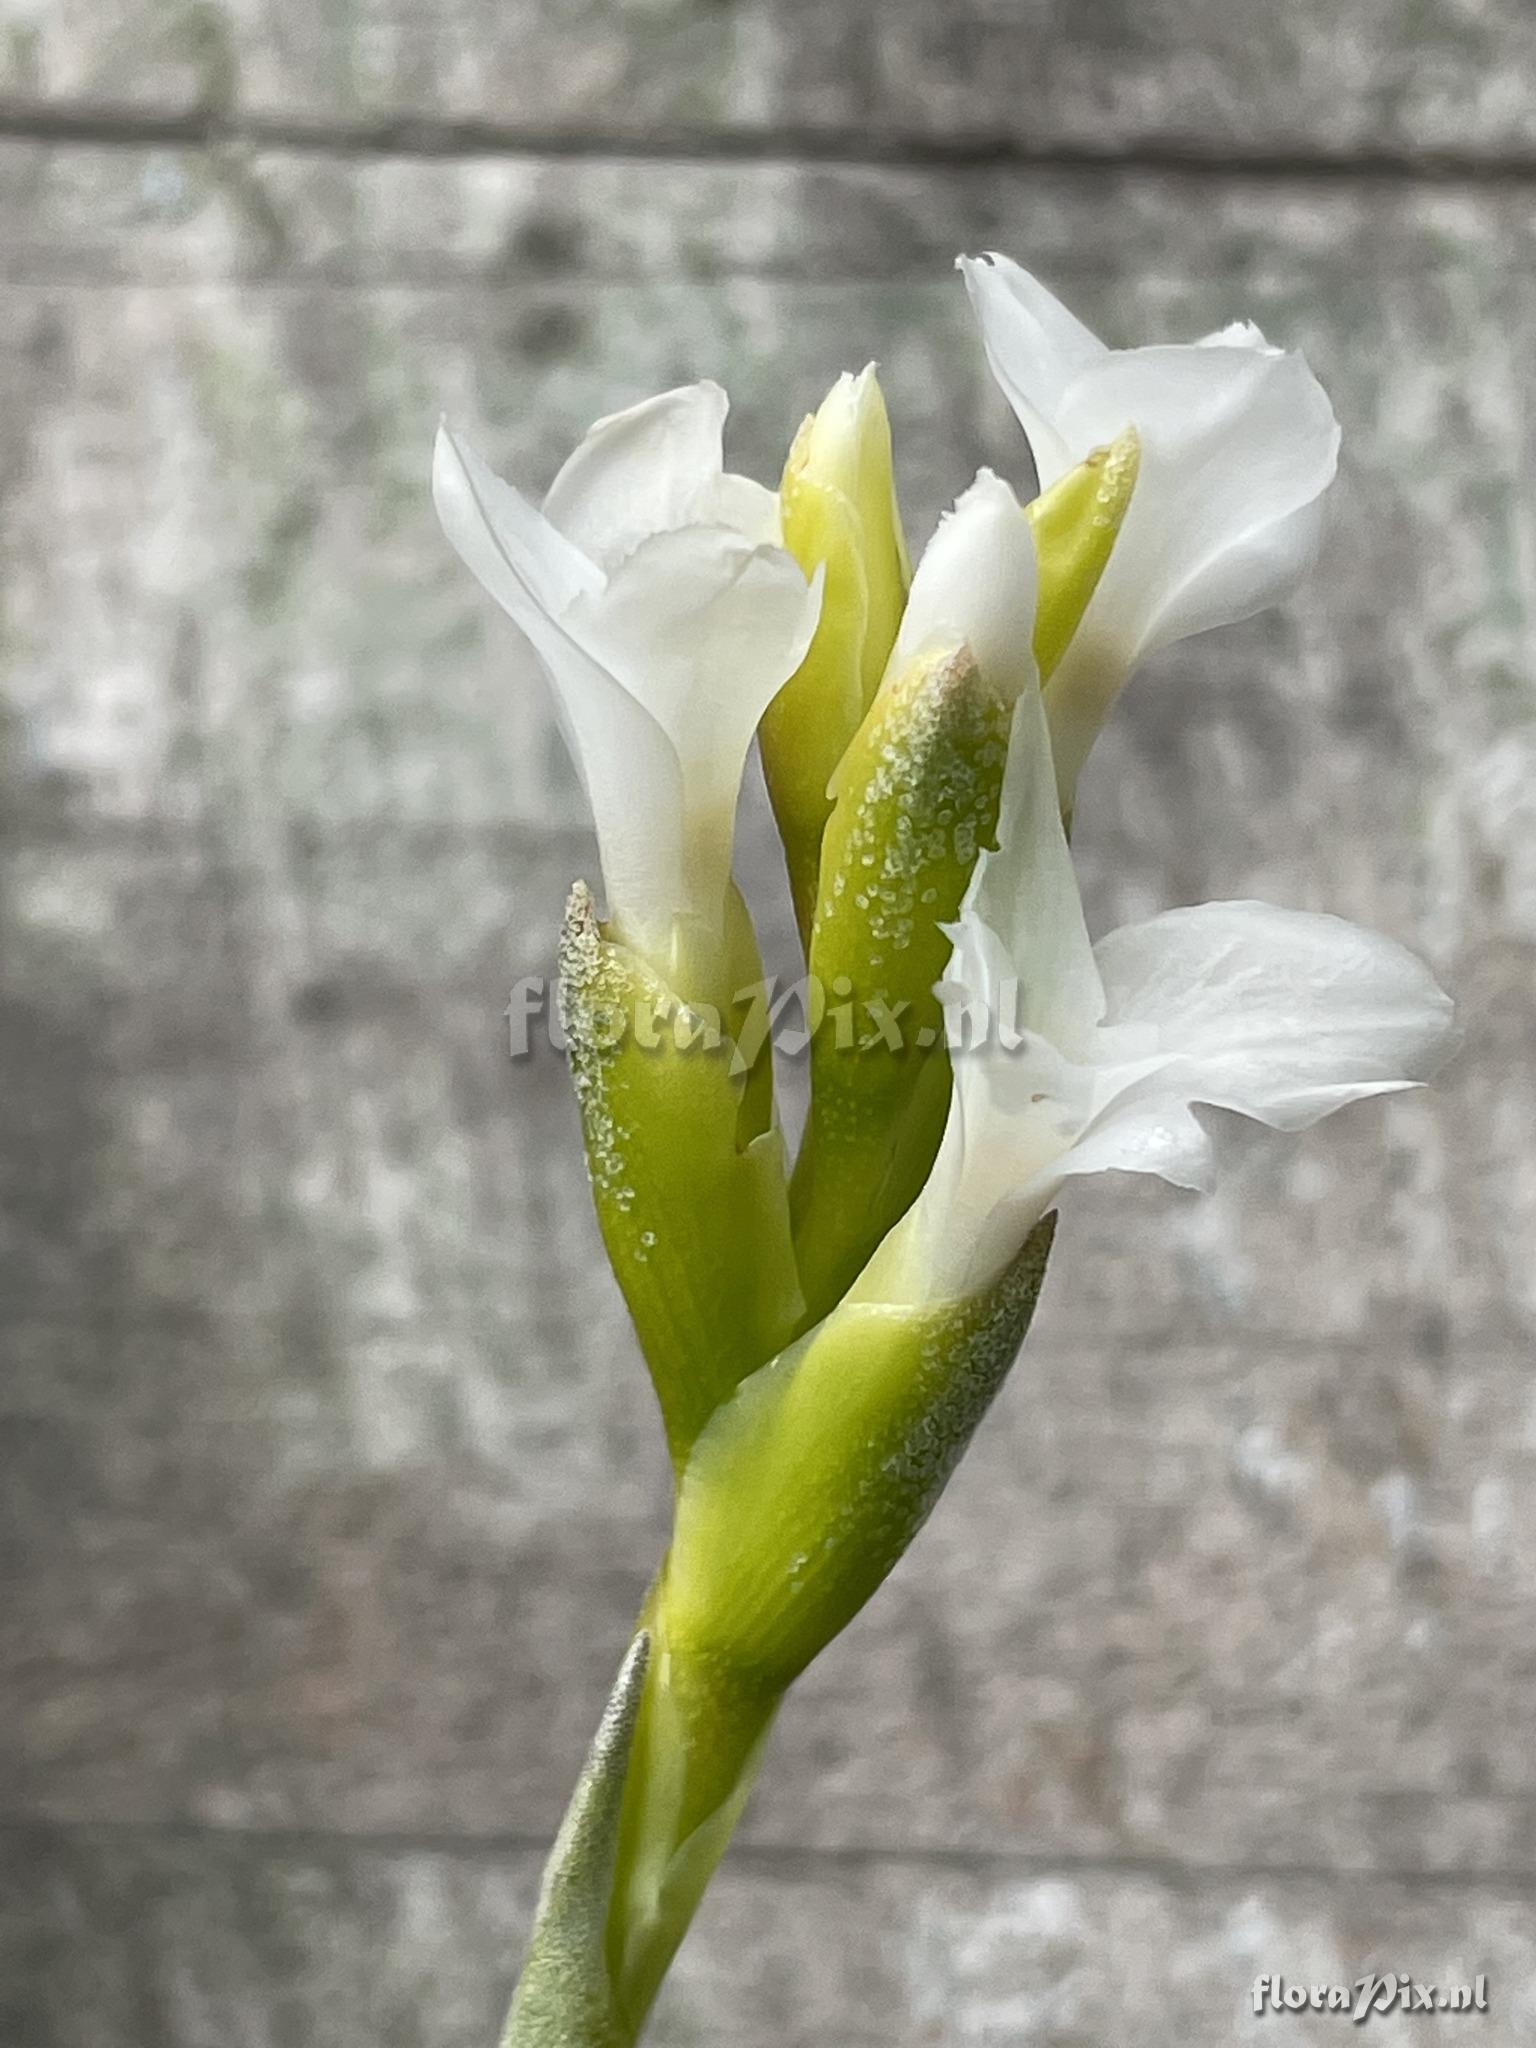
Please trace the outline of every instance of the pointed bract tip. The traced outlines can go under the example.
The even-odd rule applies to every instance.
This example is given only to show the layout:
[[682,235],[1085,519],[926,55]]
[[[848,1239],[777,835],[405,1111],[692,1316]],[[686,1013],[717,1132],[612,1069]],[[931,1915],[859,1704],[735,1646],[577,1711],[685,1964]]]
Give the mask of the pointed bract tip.
[[568,897],[558,945],[559,984],[563,1019],[568,1009],[572,1017],[578,992],[590,989],[600,973],[605,955],[602,927],[594,897],[586,882],[578,879],[572,886]]
[[624,1659],[599,1732],[600,1736],[605,1731],[614,1734],[629,1728],[637,1711],[651,1652],[651,1637],[648,1631],[642,1629],[631,1642]]
[[568,896],[565,914],[567,924],[577,929],[596,928],[599,922],[594,894],[583,878],[572,883]]
[[1123,519],[1126,504],[1139,476],[1143,446],[1139,427],[1132,422],[1111,441],[1093,449],[1085,459],[1084,468],[1099,475],[1097,497],[1101,506]]

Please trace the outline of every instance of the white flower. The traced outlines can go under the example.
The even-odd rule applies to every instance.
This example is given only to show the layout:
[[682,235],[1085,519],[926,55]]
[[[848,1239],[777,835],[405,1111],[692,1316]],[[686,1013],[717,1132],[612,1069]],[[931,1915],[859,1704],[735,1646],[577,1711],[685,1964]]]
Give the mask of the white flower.
[[1141,656],[1173,641],[1259,612],[1287,594],[1316,551],[1323,494],[1335,474],[1340,435],[1328,398],[1301,355],[1271,347],[1252,323],[1237,323],[1192,344],[1110,350],[1019,265],[996,255],[960,261],[992,370],[1028,436],[1042,492],[1097,448],[1134,426],[1142,442],[1140,471],[1121,532],[1087,614],[1045,693],[1063,792],[1069,799],[1084,757],[1121,686]]
[[1173,910],[1090,943],[1059,810],[1041,697],[1026,691],[1018,703],[1004,786],[998,852],[982,855],[958,924],[946,996],[965,999],[981,1042],[955,1054],[951,1113],[932,1176],[915,1206],[890,1235],[854,1291],[882,1302],[956,1299],[986,1285],[1003,1270],[1069,1177],[1111,1170],[1154,1173],[1185,1187],[1208,1187],[1213,1172],[1210,1141],[1189,1107],[1200,1102],[1237,1111],[1279,1129],[1299,1130],[1353,1100],[1414,1086],[1435,1072],[1452,1047],[1451,1004],[1419,961],[1395,943],[1337,918],[1243,901]]
[[617,933],[666,971],[690,929],[718,933],[729,879],[734,816],[745,759],[763,709],[802,660],[815,626],[820,594],[780,545],[776,494],[722,469],[721,434],[728,401],[719,386],[705,382],[669,392],[596,423],[560,471],[539,513],[442,426],[434,452],[433,493],[443,528],[457,551],[530,642],[551,684],[562,728],[585,788],[597,831],[610,917]]

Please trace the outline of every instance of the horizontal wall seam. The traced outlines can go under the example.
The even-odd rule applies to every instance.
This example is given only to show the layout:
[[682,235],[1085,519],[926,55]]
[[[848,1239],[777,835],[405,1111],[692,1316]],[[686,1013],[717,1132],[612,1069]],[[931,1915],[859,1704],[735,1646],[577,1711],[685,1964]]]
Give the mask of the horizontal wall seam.
[[639,131],[505,123],[479,117],[399,113],[354,120],[201,107],[145,108],[78,100],[40,102],[0,98],[0,139],[105,147],[282,150],[349,157],[454,158],[489,156],[915,169],[1022,169],[1267,180],[1392,182],[1524,187],[1536,182],[1536,153],[1389,145],[1253,147],[1191,138],[1151,139],[1130,144],[1067,142],[1034,145],[1006,135],[936,136],[897,129],[885,134],[791,126],[718,129],[659,123]]

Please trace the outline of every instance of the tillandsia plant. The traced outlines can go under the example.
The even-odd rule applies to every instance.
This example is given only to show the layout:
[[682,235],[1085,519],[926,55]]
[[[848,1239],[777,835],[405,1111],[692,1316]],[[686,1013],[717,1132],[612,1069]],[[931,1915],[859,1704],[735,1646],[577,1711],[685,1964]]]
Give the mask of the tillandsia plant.
[[[1114,700],[1145,652],[1265,608],[1287,592],[1314,551],[1339,439],[1330,403],[1304,361],[1242,324],[1186,345],[1109,350],[1025,271],[998,257],[961,262],[988,358],[1027,435],[1041,489],[1029,504],[984,470],[946,516],[912,573],[895,498],[889,422],[873,369],[843,377],[797,435],[777,494],[723,469],[724,393],[708,382],[670,392],[596,424],[535,509],[443,428],[433,476],[448,537],[539,656],[593,812],[605,902],[575,885],[560,951],[562,1013],[599,1224],[655,1388],[675,1479],[673,1534],[551,1860],[505,2038],[509,2048],[625,2048],[633,2042],[739,1816],[785,1692],[869,1599],[918,1533],[1019,1352],[1043,1280],[1060,1192],[1073,1177],[1115,1169],[1206,1187],[1213,1154],[1191,1105],[1214,1104],[1285,1130],[1430,1077],[1451,1045],[1450,1003],[1401,947],[1334,918],[1239,901],[1177,909],[1089,941],[1068,843],[1079,773]],[[757,737],[806,955],[810,1106],[792,1169],[778,1125],[758,945],[730,867],[739,784]]]

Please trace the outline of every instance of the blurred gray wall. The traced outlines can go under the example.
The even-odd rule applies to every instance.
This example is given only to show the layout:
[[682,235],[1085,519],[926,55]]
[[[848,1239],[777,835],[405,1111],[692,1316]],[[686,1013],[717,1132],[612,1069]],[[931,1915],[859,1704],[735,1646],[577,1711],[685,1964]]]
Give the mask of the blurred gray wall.
[[1029,262],[1118,340],[1187,336],[1243,314],[1310,352],[1347,429],[1329,546],[1304,598],[1144,674],[1095,760],[1080,811],[1081,862],[1096,927],[1204,896],[1261,895],[1369,920],[1425,952],[1464,1005],[1466,1049],[1444,1084],[1285,1141],[1231,1127],[1216,1198],[1102,1184],[1072,1203],[1036,1335],[996,1415],[917,1551],[786,1710],[760,1792],[657,2015],[656,2042],[738,2048],[1335,2041],[1340,2018],[1252,2019],[1252,1978],[1489,1974],[1488,2019],[1375,2021],[1381,2041],[1536,2039],[1536,1532],[1529,1503],[1536,1438],[1536,691],[1532,671],[1536,20],[1526,0],[887,0],[502,1],[6,0],[0,385],[0,1228],[3,1232],[0,2042],[38,2048],[490,2048],[549,1838],[665,1528],[665,1478],[649,1396],[598,1247],[558,1060],[507,1061],[501,1010],[513,976],[548,970],[565,886],[594,862],[571,776],[514,641],[439,541],[426,484],[439,409],[535,488],[594,414],[699,373],[730,385],[734,459],[771,478],[793,426],[839,369],[882,359],[916,539],[982,459],[1022,476],[1023,446],[985,384],[951,257],[994,244]]

